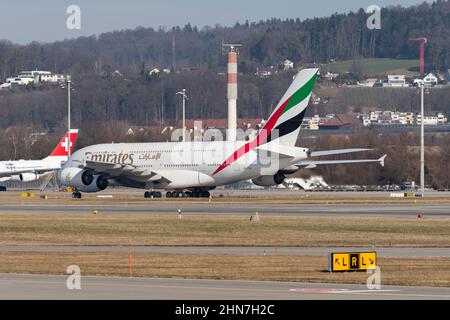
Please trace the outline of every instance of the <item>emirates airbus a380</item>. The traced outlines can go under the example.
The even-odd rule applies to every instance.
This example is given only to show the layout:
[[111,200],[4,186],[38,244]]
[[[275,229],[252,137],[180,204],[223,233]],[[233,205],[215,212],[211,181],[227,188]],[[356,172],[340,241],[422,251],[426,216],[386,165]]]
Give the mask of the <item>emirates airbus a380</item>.
[[147,189],[144,197],[161,197],[161,192],[156,190],[167,190],[166,197],[209,197],[209,191],[217,186],[250,179],[258,186],[274,186],[282,183],[286,174],[291,174],[303,168],[311,168],[319,165],[370,162],[377,162],[384,166],[384,156],[379,159],[349,160],[312,160],[311,158],[328,155],[365,151],[370,149],[348,149],[321,151],[310,151],[306,148],[295,146],[317,75],[319,69],[304,69],[295,76],[292,83],[261,130],[250,141],[204,141],[153,143],[120,143],[92,145],[76,151],[58,173],[62,184],[75,188],[73,198],[81,198],[81,192],[95,192],[104,190],[110,182],[127,187]]
[[[41,160],[28,160],[6,161],[0,161],[0,182],[17,181],[27,182],[37,180],[43,175],[53,171],[56,171],[60,169],[63,162],[67,161],[68,155],[68,144],[69,138],[67,132],[49,156]],[[70,147],[72,151],[78,133],[78,129],[70,129]]]

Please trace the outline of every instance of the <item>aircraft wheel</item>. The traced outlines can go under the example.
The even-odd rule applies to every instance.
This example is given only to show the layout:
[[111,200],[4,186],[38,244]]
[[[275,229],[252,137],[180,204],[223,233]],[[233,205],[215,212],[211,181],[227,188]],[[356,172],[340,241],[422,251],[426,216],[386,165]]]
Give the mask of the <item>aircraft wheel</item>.
[[161,198],[162,195],[161,192],[157,191],[155,192],[154,193],[154,197],[157,198]]
[[151,198],[152,194],[151,192],[147,191],[144,193],[144,198]]
[[73,192],[72,194],[72,198],[77,199],[81,199],[82,196],[80,192]]
[[172,198],[172,193],[173,192],[169,191],[167,192],[166,193],[166,197],[168,198]]

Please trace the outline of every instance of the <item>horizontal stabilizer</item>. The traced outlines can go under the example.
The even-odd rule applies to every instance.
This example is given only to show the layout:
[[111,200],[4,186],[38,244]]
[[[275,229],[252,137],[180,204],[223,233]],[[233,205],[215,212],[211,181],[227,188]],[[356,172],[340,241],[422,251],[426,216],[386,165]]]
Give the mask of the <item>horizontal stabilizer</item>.
[[344,164],[365,163],[372,163],[376,162],[380,163],[380,165],[384,167],[385,162],[384,161],[387,155],[383,155],[381,158],[377,159],[370,159],[348,160],[316,160],[318,161],[312,160],[308,160],[302,161],[296,164],[295,165],[300,168],[305,168],[309,169],[314,168],[318,165],[335,164]]
[[272,143],[268,143],[257,147],[257,149],[279,154],[294,158],[306,158],[307,156],[307,150],[306,148],[296,147],[285,145],[276,144]]
[[350,149],[338,149],[332,150],[316,151],[312,151],[307,154],[311,157],[316,157],[330,155],[334,155],[352,153],[358,152],[369,151],[373,149],[363,148],[352,148]]

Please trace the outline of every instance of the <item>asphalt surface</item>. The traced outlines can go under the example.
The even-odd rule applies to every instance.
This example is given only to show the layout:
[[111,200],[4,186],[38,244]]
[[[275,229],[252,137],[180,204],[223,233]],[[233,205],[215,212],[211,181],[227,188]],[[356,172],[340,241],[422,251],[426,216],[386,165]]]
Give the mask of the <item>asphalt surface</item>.
[[119,253],[127,252],[130,248],[134,253],[151,253],[174,254],[225,254],[280,255],[302,255],[325,256],[332,252],[343,252],[376,251],[379,257],[395,257],[446,258],[450,258],[450,248],[415,248],[411,247],[393,248],[357,247],[334,247],[330,248],[318,247],[222,247],[206,246],[202,247],[194,246],[173,247],[151,246],[128,247],[126,246],[0,246],[0,252],[21,252],[44,253]]
[[216,300],[239,299],[269,300],[288,299],[300,300],[305,299],[348,299],[352,300],[369,299],[373,300],[382,299],[450,299],[450,288],[382,286],[380,290],[370,290],[364,285],[332,284],[319,284],[288,282],[221,280],[149,278],[130,278],[81,276],[81,290],[70,290],[65,286],[68,276],[0,274],[0,299],[168,299],[172,300],[183,299],[195,300],[200,299]]
[[[184,279],[99,277],[81,276],[82,290],[67,290],[66,285],[67,276],[34,275],[0,274],[0,299],[218,299],[222,300],[231,299],[353,299],[450,299],[450,288],[382,286],[382,290],[368,290],[365,285],[333,284],[313,284],[307,283]],[[149,199],[146,203],[128,202],[96,205],[73,201],[66,204],[6,204],[0,206],[0,215],[7,212],[60,215],[66,213],[92,214],[94,208],[100,214],[108,214],[177,215],[180,208],[183,215],[236,215],[249,216],[258,212],[263,216],[287,215],[292,216],[380,216],[416,217],[420,212],[425,219],[437,217],[450,217],[450,207],[445,204],[426,204],[414,203],[392,204],[327,204],[257,203],[254,199],[246,203],[231,203],[199,202],[176,201],[170,202]],[[158,247],[145,246],[131,248],[135,253],[234,254],[278,254],[325,255],[332,251],[361,251],[375,250],[380,257],[450,257],[450,248],[332,248],[266,247]],[[129,247],[111,246],[0,246],[0,252],[128,252]]]
[[82,204],[84,203],[70,204],[24,204],[4,205],[0,206],[0,213],[5,212],[53,213],[62,213],[60,212],[75,213],[91,213],[95,209],[100,213],[122,213],[145,214],[172,215],[178,214],[178,209],[182,209],[182,214],[209,215],[224,215],[228,214],[237,215],[251,215],[258,211],[261,215],[274,216],[278,215],[339,216],[401,216],[416,217],[419,213],[426,217],[450,217],[450,206],[443,204],[417,204],[413,203],[395,204],[304,204],[278,203],[221,203],[195,202],[191,203],[187,202],[161,202],[149,200],[147,204],[121,203],[108,205]]

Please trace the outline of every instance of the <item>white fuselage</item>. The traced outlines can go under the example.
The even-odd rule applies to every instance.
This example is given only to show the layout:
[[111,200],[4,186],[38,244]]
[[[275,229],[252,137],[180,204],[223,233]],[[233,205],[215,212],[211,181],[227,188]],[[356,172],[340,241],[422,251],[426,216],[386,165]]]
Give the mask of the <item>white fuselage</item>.
[[[40,174],[50,171],[55,171],[61,169],[61,163],[66,160],[67,157],[49,157],[45,159],[41,160],[28,160],[6,161],[0,161],[0,182],[4,182],[13,180],[20,181],[29,181],[36,180]],[[27,176],[31,177],[28,179],[22,179]],[[34,179],[30,178],[34,175]]]
[[[63,167],[84,167],[87,161],[93,161],[99,163],[112,163],[130,166],[130,170],[137,170],[143,173],[134,175],[121,172],[116,175],[110,174],[109,178],[114,179],[123,185],[132,187],[174,189],[196,187],[213,187],[267,175],[275,175],[280,169],[288,167],[301,159],[289,157],[279,158],[273,154],[269,162],[267,152],[259,151],[255,148],[245,148],[246,141],[213,141],[211,142],[177,142],[155,143],[125,143],[93,145],[76,151]],[[306,149],[301,149],[305,151],[303,158],[307,158]]]

